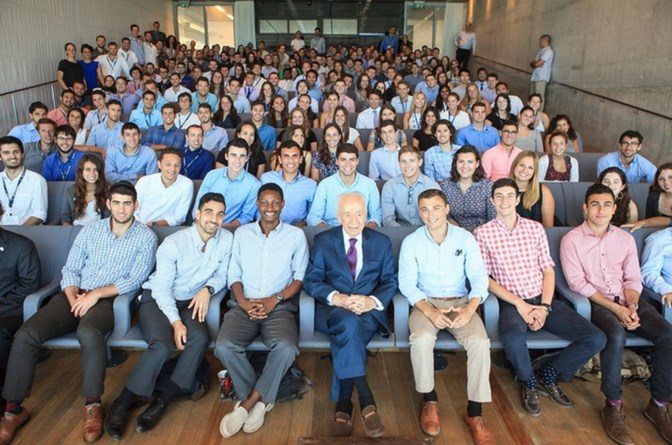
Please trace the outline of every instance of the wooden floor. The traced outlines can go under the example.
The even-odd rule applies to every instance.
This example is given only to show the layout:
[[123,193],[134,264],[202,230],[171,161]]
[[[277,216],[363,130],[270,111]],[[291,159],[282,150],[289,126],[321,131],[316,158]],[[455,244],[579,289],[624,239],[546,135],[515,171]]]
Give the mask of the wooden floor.
[[[206,396],[198,402],[187,400],[175,401],[154,431],[141,434],[134,431],[134,418],[144,407],[135,411],[121,442],[112,441],[106,434],[98,444],[158,444],[163,445],[236,444],[297,444],[299,437],[328,436],[334,404],[329,401],[330,363],[320,352],[303,352],[297,361],[314,382],[314,389],[302,400],[276,406],[267,416],[265,426],[255,434],[240,433],[228,440],[221,439],[218,427],[221,418],[232,409],[232,402],[223,403],[218,401],[218,389],[215,382]],[[536,419],[525,415],[520,406],[517,383],[512,382],[509,371],[493,366],[491,377],[494,402],[484,406],[484,417],[499,444],[587,445],[612,444],[603,431],[599,413],[603,400],[597,383],[577,380],[562,386],[577,405],[572,409],[564,409],[542,397],[542,416]],[[31,414],[31,419],[18,434],[13,443],[17,445],[81,444],[82,414],[82,401],[79,395],[81,376],[79,351],[57,350],[38,369],[32,395],[25,404]],[[369,379],[386,429],[385,436],[422,437],[417,418],[420,400],[414,388],[408,351],[379,353],[369,361]],[[462,419],[466,404],[465,354],[448,354],[449,368],[437,374],[436,385],[440,403],[442,430],[435,443],[455,445],[472,444],[469,432]],[[663,443],[652,425],[641,413],[648,400],[648,392],[640,383],[624,387],[624,404],[632,435],[638,445]],[[123,387],[140,353],[133,350],[125,363],[107,372],[104,403],[108,405]],[[217,359],[208,354],[214,376],[221,367]],[[365,436],[358,420],[354,424],[353,436]]]

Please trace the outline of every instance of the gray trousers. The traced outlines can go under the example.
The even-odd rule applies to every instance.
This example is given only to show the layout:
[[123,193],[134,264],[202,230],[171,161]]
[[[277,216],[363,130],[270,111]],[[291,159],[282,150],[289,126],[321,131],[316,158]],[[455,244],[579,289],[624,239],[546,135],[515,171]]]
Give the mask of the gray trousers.
[[[253,320],[236,304],[226,313],[216,341],[215,350],[215,356],[224,364],[231,376],[232,381],[239,399],[246,400],[255,388],[265,403],[275,403],[280,382],[298,354],[298,333],[296,317],[296,304],[292,302],[286,302],[278,305],[265,320]],[[258,378],[246,355],[246,347],[254,341],[259,334],[263,342],[270,350],[263,372]]]
[[[149,345],[133,369],[126,387],[135,394],[147,397],[152,394],[157,377],[163,365],[175,350],[173,329],[168,319],[160,309],[151,295],[151,291],[145,290],[142,296],[139,312],[139,323],[145,340]],[[192,386],[196,373],[209,344],[209,338],[206,324],[192,318],[192,310],[187,308],[191,300],[175,301],[180,317],[187,329],[187,340],[184,351],[180,354],[175,368],[171,376],[171,380],[182,389],[187,389]]]
[[100,299],[81,319],[72,314],[70,305],[64,293],[60,292],[33,316],[23,324],[16,334],[10,354],[3,395],[6,400],[19,401],[28,397],[33,383],[38,353],[43,343],[50,339],[58,337],[76,330],[78,340],[81,346],[83,382],[81,395],[86,398],[102,396],[104,389],[104,382],[107,360],[106,337],[114,327],[113,298]]

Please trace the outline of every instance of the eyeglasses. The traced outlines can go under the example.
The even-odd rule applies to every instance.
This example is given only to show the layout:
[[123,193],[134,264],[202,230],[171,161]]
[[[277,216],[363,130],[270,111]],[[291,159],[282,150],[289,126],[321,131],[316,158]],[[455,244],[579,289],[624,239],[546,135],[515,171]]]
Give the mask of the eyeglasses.
[[71,137],[62,137],[60,136],[55,139],[59,142],[74,142],[75,138]]
[[622,141],[624,142],[620,142],[620,145],[624,147],[630,146],[631,147],[636,147],[640,145],[640,142],[638,141]]

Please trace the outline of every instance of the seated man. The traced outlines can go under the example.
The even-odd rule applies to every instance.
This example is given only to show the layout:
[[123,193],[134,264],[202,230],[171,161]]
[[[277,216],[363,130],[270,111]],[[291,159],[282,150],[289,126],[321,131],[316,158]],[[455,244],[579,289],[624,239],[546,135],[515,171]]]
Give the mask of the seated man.
[[176,116],[175,123],[178,129],[185,132],[187,128],[193,125],[200,126],[200,121],[196,112],[192,112],[192,97],[190,93],[181,93],[178,97],[177,103],[179,108],[179,112]]
[[487,178],[494,182],[499,179],[509,177],[512,163],[518,154],[522,152],[521,148],[515,146],[514,144],[518,131],[518,125],[514,122],[510,120],[506,120],[502,123],[502,127],[499,131],[500,139],[500,143],[485,151],[482,155],[481,164]]
[[4,171],[0,172],[0,177],[5,193],[0,193],[0,204],[5,212],[0,219],[1,225],[38,225],[46,221],[48,192],[46,181],[41,175],[27,169],[24,164],[25,157],[23,144],[18,138],[11,136],[0,137],[0,159],[4,166]]
[[155,152],[150,148],[140,144],[141,133],[137,125],[133,123],[123,124],[122,131],[123,146],[116,146],[108,149],[105,161],[105,175],[108,182],[112,183],[123,180],[128,181],[136,181],[146,175],[158,172],[157,161]]
[[382,222],[384,227],[417,226],[422,224],[418,211],[418,207],[415,201],[417,196],[427,189],[439,189],[438,183],[421,173],[420,168],[423,163],[421,152],[416,148],[405,144],[398,153],[398,160],[401,170],[401,174],[387,181],[383,187],[381,200],[382,210]]
[[251,120],[257,129],[258,134],[264,150],[267,151],[273,150],[276,146],[276,141],[277,137],[275,128],[268,125],[265,118],[265,106],[263,101],[254,101],[251,106]]
[[30,122],[13,127],[7,135],[17,137],[24,144],[32,142],[38,142],[40,138],[37,128],[38,121],[47,117],[48,107],[42,102],[37,101],[30,104],[28,111],[29,111]]
[[319,233],[315,237],[305,281],[305,291],[316,300],[315,321],[316,329],[330,336],[333,367],[333,373],[330,394],[331,399],[337,401],[336,410],[332,425],[332,436],[350,436],[352,427],[352,388],[357,388],[364,431],[370,437],[383,436],[384,428],[366,377],[366,346],[376,332],[389,336],[389,327],[385,309],[397,292],[397,275],[395,270],[391,243],[388,237],[365,227],[367,219],[367,205],[365,196],[357,192],[348,192],[338,196],[337,215],[341,226]]
[[[489,381],[490,367],[490,343],[481,318],[474,313],[488,295],[488,278],[478,245],[471,234],[464,229],[448,224],[449,207],[445,196],[441,190],[431,189],[419,193],[418,202],[420,216],[425,225],[406,237],[402,243],[399,260],[399,289],[413,307],[409,320],[410,338],[410,352],[416,390],[423,395],[423,405],[420,420],[422,431],[431,436],[437,436],[440,431],[438,400],[434,385],[433,351],[439,329],[447,329],[467,352],[467,412],[464,420],[470,426],[475,444],[494,444],[494,438],[484,425],[481,404],[492,401]],[[470,285],[469,292],[466,286],[467,279]]]
[[179,174],[182,161],[182,151],[171,148],[159,152],[158,167],[160,172],[140,178],[136,185],[139,206],[134,215],[138,221],[150,227],[154,225],[159,226],[178,226],[183,224],[189,211],[193,196],[193,182],[188,178]]
[[481,102],[477,102],[472,107],[470,114],[472,123],[460,129],[457,134],[456,144],[459,146],[468,145],[472,145],[476,147],[481,154],[492,147],[496,146],[500,141],[500,137],[496,129],[490,126],[485,124],[486,114],[486,108],[485,104]]
[[[281,380],[298,354],[298,330],[296,320],[298,294],[301,290],[308,261],[308,247],[306,238],[302,230],[281,222],[280,216],[284,203],[282,189],[276,184],[265,184],[259,188],[256,204],[260,215],[259,221],[239,227],[235,233],[228,279],[233,298],[228,300],[229,311],[225,315],[215,346],[215,354],[222,362],[230,374],[239,399],[233,410],[223,418],[220,424],[220,432],[225,439],[232,436],[242,429],[247,433],[253,433],[263,426],[265,414],[273,408]],[[246,347],[259,336],[270,350],[262,375],[257,376],[246,355]]]
[[650,184],[654,182],[656,170],[656,166],[651,162],[639,153],[642,147],[643,137],[638,131],[632,130],[627,130],[620,135],[619,140],[619,150],[606,154],[599,159],[597,165],[597,175],[599,176],[601,172],[610,167],[619,167],[626,175],[628,183],[636,183],[645,182]]
[[311,206],[317,185],[315,181],[302,175],[299,169],[303,156],[301,149],[297,142],[290,140],[281,143],[279,151],[278,161],[281,166],[281,170],[271,171],[265,173],[260,177],[262,184],[271,183],[277,184],[283,191],[285,198],[285,204],[282,211],[281,219],[284,223],[299,226],[306,226],[306,218]]
[[55,135],[56,144],[58,147],[58,151],[48,156],[43,163],[42,168],[42,176],[48,181],[75,181],[77,166],[80,159],[85,154],[78,150],[74,149],[76,134],[75,130],[69,125],[63,125],[56,128]]
[[656,232],[647,237],[641,259],[641,272],[643,284],[655,292],[661,295],[663,304],[672,307],[672,228],[668,228]]
[[142,139],[140,143],[151,148],[156,151],[164,150],[170,148],[181,150],[185,147],[185,135],[175,124],[176,106],[171,103],[162,105],[161,110],[162,124],[149,128]]
[[204,149],[210,152],[216,151],[217,152],[222,151],[226,146],[229,140],[227,132],[225,129],[215,125],[212,120],[213,112],[208,103],[201,103],[198,108],[198,116],[203,133],[203,140],[202,145]]
[[[3,252],[0,264],[0,390],[4,385],[10,351],[15,334],[23,323],[23,304],[26,296],[38,290],[40,283],[40,260],[34,243],[27,238],[0,228],[0,246]],[[5,401],[0,394],[0,408],[4,413]],[[0,220],[5,210],[0,204]]]
[[218,101],[217,96],[209,92],[209,82],[207,78],[203,77],[199,77],[196,82],[196,90],[191,94],[192,102],[191,110],[194,114],[198,114],[198,108],[199,104],[204,103],[208,103],[213,111],[216,111],[218,107]]
[[67,125],[68,121],[67,116],[69,111],[73,106],[75,102],[75,96],[74,92],[70,89],[66,89],[61,92],[60,97],[60,101],[58,106],[52,110],[48,112],[46,117],[50,119],[54,122],[56,126]]
[[165,412],[172,399],[182,390],[189,390],[209,344],[208,330],[205,321],[212,295],[226,288],[226,279],[233,237],[229,231],[220,228],[225,212],[224,199],[221,194],[209,193],[204,195],[199,202],[194,225],[174,233],[163,241],[156,253],[156,270],[144,285],[138,312],[139,324],[148,347],[135,365],[124,389],[111,406],[105,422],[105,431],[114,439],[120,439],[125,429],[129,411],[137,396],[148,397],[152,396],[157,376],[166,360],[171,356],[176,348],[182,352],[167,384],[159,396],[153,397],[149,406],[136,420],[136,431],[145,432],[154,428]]
[[383,143],[382,147],[373,150],[370,155],[369,168],[369,177],[375,181],[381,180],[386,181],[398,176],[401,173],[399,163],[399,151],[401,147],[397,142],[397,127],[395,122],[391,120],[383,120],[379,127],[379,136]]
[[337,202],[340,194],[350,192],[359,192],[364,196],[367,203],[368,227],[381,226],[382,220],[379,191],[373,180],[357,172],[357,167],[359,163],[359,152],[355,146],[345,143],[338,146],[336,153],[336,163],[339,172],[322,180],[318,185],[307,220],[308,225],[314,226],[339,225],[339,219],[337,213]]
[[152,127],[159,126],[162,122],[162,115],[161,111],[155,109],[156,99],[156,93],[149,90],[147,90],[142,93],[142,104],[136,109],[131,112],[130,118],[129,122],[137,125],[142,130],[146,130]]
[[623,413],[623,405],[621,397],[621,378],[622,356],[628,330],[629,331],[654,343],[654,364],[650,390],[651,398],[643,414],[652,421],[665,441],[672,442],[672,425],[667,405],[672,396],[672,327],[655,308],[640,297],[642,286],[636,244],[631,234],[609,223],[616,209],[615,200],[612,190],[600,183],[587,188],[583,208],[586,220],[563,237],[560,248],[562,267],[570,289],[590,299],[592,322],[606,334],[607,342],[600,355],[601,371],[601,389],[607,400],[601,414],[605,430],[610,438],[620,444],[633,444]]
[[[516,207],[520,200],[516,183],[512,179],[504,178],[492,184],[491,199],[496,211],[496,218],[475,229],[474,236],[479,243],[489,276],[489,289],[500,301],[499,330],[507,357],[514,369],[516,379],[521,383],[521,397],[524,410],[531,416],[540,416],[541,410],[538,392],[564,407],[572,407],[573,403],[557,384],[557,380],[569,381],[578,369],[605,346],[605,336],[601,331],[562,301],[554,298],[555,274],[546,234],[541,223],[517,216]],[[540,328],[572,342],[537,373],[533,372],[526,342],[528,330],[536,331]]]
[[382,96],[380,92],[376,90],[372,90],[367,95],[368,108],[359,113],[356,122],[356,129],[375,129],[378,125],[380,114],[380,103],[382,99]]
[[106,151],[112,147],[122,145],[121,130],[124,124],[121,120],[122,106],[118,100],[112,99],[107,104],[107,118],[92,128],[88,136],[86,144],[86,151],[97,151],[101,153],[106,153]]
[[23,146],[24,150],[24,160],[23,162],[27,169],[36,173],[41,174],[44,160],[50,155],[58,151],[58,147],[54,140],[56,125],[50,118],[44,118],[37,122],[37,130],[39,134],[39,141],[28,143]]
[[29,396],[37,364],[38,352],[45,341],[75,331],[81,345],[83,382],[82,395],[85,399],[83,438],[85,442],[95,442],[102,434],[103,419],[101,403],[107,358],[106,349],[106,337],[114,326],[113,299],[118,295],[134,291],[140,288],[154,266],[157,238],[151,230],[134,220],[133,213],[137,204],[135,188],[126,181],[112,185],[109,191],[107,204],[112,216],[86,226],[77,235],[62,272],[61,291],[56,295],[20,328],[16,335],[10,354],[3,395],[7,402],[4,416],[0,424],[0,440],[5,444],[9,444],[17,429],[28,421],[28,412],[22,405],[24,399]]
[[193,180],[202,180],[214,167],[215,160],[214,155],[203,147],[204,136],[204,132],[202,127],[198,125],[190,125],[186,131],[186,139],[187,147],[183,149],[183,156],[181,170],[181,174]]
[[223,224],[229,227],[235,227],[252,222],[255,218],[256,210],[255,202],[260,185],[259,181],[245,169],[250,149],[248,144],[244,139],[234,138],[227,146],[225,158],[228,162],[228,166],[210,171],[205,177],[200,187],[196,201],[198,202],[201,196],[208,192],[214,192],[221,193],[225,198],[227,210]]

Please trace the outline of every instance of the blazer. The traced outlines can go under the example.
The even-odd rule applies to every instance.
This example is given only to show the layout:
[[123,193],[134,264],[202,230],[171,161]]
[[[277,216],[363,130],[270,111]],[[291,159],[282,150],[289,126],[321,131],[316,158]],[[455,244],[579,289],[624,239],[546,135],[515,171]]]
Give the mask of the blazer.
[[[334,291],[346,294],[372,295],[379,299],[382,305],[386,308],[397,292],[398,286],[398,279],[393,260],[392,246],[389,237],[366,227],[362,233],[363,266],[357,278],[353,283],[345,251],[342,226],[338,226],[315,235],[310,259],[303,285],[307,293],[316,299],[318,303],[328,305],[327,296]],[[379,311],[374,309],[370,312],[389,333],[389,326],[385,310]]]
[[0,317],[14,317],[23,315],[23,302],[26,296],[39,289],[41,272],[40,262],[35,245],[31,240],[15,233],[0,229]]

